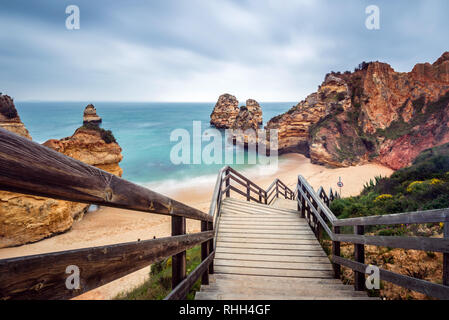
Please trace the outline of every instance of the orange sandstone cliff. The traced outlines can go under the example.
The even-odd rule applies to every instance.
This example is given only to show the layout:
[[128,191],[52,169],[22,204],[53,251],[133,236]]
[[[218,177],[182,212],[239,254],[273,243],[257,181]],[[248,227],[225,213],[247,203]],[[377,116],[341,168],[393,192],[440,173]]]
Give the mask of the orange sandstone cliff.
[[379,62],[363,63],[353,72],[337,73],[333,72],[327,75],[317,92],[312,94],[285,113],[270,120],[267,125],[267,129],[279,129],[279,153],[297,152],[307,155],[315,163],[333,166],[346,166],[375,161],[395,169],[407,166],[422,150],[449,142],[449,52],[445,52],[435,63],[417,64],[411,72],[405,73],[396,72],[389,64]]
[[[0,191],[0,248],[19,245],[37,241],[65,231],[70,229],[74,221],[81,219],[89,206],[84,204],[8,192]],[[67,155],[115,174],[121,177],[122,171],[118,164],[122,160],[121,149],[110,132],[85,123],[85,125],[76,131],[73,136],[59,140],[50,140],[43,144]],[[0,96],[0,126],[15,133],[31,139],[31,137],[18,116],[16,109],[9,97]],[[14,116],[5,120],[5,113]],[[95,123],[98,124],[98,117],[93,117]]]

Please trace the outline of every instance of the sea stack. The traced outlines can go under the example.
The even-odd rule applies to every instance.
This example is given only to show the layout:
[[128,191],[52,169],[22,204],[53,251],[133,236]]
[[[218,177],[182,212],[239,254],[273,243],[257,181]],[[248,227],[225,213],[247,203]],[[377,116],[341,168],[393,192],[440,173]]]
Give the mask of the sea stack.
[[222,94],[219,98],[210,117],[210,124],[215,127],[221,129],[226,129],[231,128],[235,121],[239,112],[239,106],[238,108],[239,102],[234,95],[227,94]]
[[99,126],[102,122],[102,118],[98,116],[95,107],[91,104],[90,104],[85,108],[83,118],[83,125],[87,125],[91,124],[97,126]]
[[32,139],[28,131],[22,122],[15,107],[13,100],[10,96],[6,95],[0,94],[0,127],[31,140]]
[[252,113],[254,118],[257,123],[258,127],[259,126],[263,124],[262,110],[259,104],[256,100],[252,99],[248,99],[246,102],[246,107],[249,112]]
[[[52,139],[45,142],[44,145],[66,155],[121,177],[123,171],[119,165],[123,158],[121,152],[122,150],[116,141],[111,131],[100,128],[101,119],[97,114],[93,105],[88,105],[85,109],[83,119],[83,126],[77,129],[72,136],[61,139]],[[86,119],[86,110],[89,116]]]

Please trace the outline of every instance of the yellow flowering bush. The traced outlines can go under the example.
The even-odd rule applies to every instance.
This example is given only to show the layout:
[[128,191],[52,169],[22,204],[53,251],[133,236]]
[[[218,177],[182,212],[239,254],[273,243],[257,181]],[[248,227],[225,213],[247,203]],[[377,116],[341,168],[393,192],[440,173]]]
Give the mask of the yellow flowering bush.
[[392,198],[394,197],[390,194],[381,194],[383,195],[379,195],[375,200],[376,201],[380,201]]
[[411,183],[410,183],[408,187],[407,188],[407,192],[411,192],[415,189],[416,189],[417,186],[419,186],[425,182],[423,181],[415,181]]
[[432,185],[439,184],[443,183],[443,181],[439,179],[435,178],[433,180],[432,178],[430,182]]

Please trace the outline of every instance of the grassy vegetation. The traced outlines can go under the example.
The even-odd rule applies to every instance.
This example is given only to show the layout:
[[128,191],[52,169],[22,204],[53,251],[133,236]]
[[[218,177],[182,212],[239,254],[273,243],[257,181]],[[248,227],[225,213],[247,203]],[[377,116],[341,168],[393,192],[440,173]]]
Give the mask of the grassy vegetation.
[[[115,299],[128,300],[162,300],[171,292],[171,276],[172,272],[171,261],[171,257],[161,262],[153,264],[151,267],[150,278],[145,283],[129,292],[118,295]],[[188,274],[194,270],[201,262],[201,246],[197,246],[187,251],[187,272]],[[188,300],[193,300],[196,291],[200,290],[201,280],[198,280],[187,297]]]
[[85,124],[79,129],[93,130],[97,131],[100,133],[101,137],[107,144],[112,143],[116,143],[116,140],[114,136],[111,131],[112,130],[106,130],[94,124],[88,123],[86,124]]
[[[411,166],[397,171],[390,178],[382,177],[378,177],[366,184],[363,191],[359,196],[335,200],[331,205],[331,209],[337,217],[344,218],[357,217],[371,215],[380,215],[414,211],[436,209],[449,207],[449,144],[445,144],[425,151],[418,156]],[[398,227],[378,230],[379,234],[387,235],[398,234],[403,234],[403,230]]]

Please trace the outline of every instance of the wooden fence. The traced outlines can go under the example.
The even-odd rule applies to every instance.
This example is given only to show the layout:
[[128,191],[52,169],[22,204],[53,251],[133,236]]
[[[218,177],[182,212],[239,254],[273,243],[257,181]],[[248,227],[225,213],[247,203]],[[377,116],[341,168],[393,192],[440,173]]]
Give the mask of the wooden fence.
[[[306,218],[318,239],[319,239],[323,231],[327,233],[332,241],[332,260],[336,279],[340,277],[340,266],[348,267],[354,271],[354,285],[356,290],[365,290],[365,275],[368,265],[365,264],[365,245],[370,245],[396,248],[411,249],[443,253],[443,275],[442,284],[438,284],[389,271],[380,268],[380,279],[408,289],[441,299],[449,299],[449,209],[445,209],[365,217],[345,219],[338,219],[328,207],[330,200],[321,187],[317,194],[302,176],[299,176],[297,188],[298,194],[298,206],[301,216]],[[364,226],[435,223],[444,222],[444,238],[385,236],[370,236],[364,235]],[[354,243],[354,260],[341,257],[340,248],[340,242]],[[352,227],[355,234],[340,234],[341,227]]]

